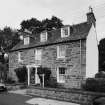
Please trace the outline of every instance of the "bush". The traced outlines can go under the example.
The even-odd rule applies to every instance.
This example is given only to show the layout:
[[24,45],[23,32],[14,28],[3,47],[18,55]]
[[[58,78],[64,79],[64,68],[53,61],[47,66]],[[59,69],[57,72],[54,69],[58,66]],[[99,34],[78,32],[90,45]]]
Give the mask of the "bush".
[[105,78],[105,72],[103,71],[101,71],[95,74],[95,78]]
[[8,77],[5,82],[5,83],[10,84],[14,84],[15,82],[12,78]]
[[101,92],[105,92],[105,79],[103,78],[88,78],[86,81],[86,83],[82,85],[83,89],[88,91]]
[[40,79],[41,85],[43,82],[42,74],[44,74],[44,81],[45,87],[48,83],[48,82],[50,79],[51,70],[49,68],[45,67],[39,67],[37,73]]
[[18,82],[22,83],[26,82],[27,78],[27,68],[24,66],[20,68],[16,68],[15,71],[18,78]]
[[47,87],[56,88],[57,88],[58,85],[57,82],[56,78],[52,77],[51,77],[47,83]]

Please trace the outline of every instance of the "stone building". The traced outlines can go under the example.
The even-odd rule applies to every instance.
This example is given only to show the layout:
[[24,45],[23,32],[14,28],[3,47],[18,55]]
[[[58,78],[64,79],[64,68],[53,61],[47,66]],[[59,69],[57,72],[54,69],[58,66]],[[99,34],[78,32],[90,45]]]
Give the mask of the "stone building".
[[66,25],[59,29],[54,30],[50,31],[45,31],[41,33],[36,35],[32,35],[31,33],[27,32],[23,32],[22,34],[23,40],[14,47],[11,50],[9,54],[9,74],[12,78],[16,79],[16,76],[14,70],[15,69],[24,65],[27,67],[28,77],[28,85],[32,84],[31,83],[31,71],[34,70],[33,74],[34,76],[34,84],[36,84],[41,83],[37,74],[37,70],[39,66],[46,67],[50,68],[51,72],[51,77],[56,79],[58,83],[67,88],[80,88],[82,80],[86,78],[87,77],[92,77],[98,70],[98,52],[96,34],[95,28],[96,20],[93,11],[91,11],[87,13],[87,21],[85,22],[74,25]]

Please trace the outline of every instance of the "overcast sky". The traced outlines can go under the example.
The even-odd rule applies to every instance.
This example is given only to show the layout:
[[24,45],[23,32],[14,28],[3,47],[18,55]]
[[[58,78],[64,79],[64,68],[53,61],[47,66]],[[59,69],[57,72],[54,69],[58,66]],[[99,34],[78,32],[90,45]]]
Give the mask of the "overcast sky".
[[41,20],[45,18],[51,18],[52,15],[56,16],[62,19],[64,24],[70,24],[70,25],[78,23],[85,21],[86,21],[86,13],[89,11],[88,8],[91,5],[94,11],[95,17],[96,15],[97,25],[97,32],[98,40],[99,40],[104,37],[105,37],[105,0],[0,0],[0,28],[2,28],[6,26],[9,26],[13,28],[20,28],[20,24],[22,20],[27,19],[29,19],[33,17],[38,19]]

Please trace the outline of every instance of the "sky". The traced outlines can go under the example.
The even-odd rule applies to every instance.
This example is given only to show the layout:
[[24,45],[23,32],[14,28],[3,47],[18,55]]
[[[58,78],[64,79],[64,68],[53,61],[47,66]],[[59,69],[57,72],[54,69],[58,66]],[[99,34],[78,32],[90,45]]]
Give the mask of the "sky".
[[62,20],[65,25],[68,24],[70,25],[80,23],[86,21],[86,13],[89,12],[89,7],[90,5],[93,9],[96,19],[96,28],[98,40],[105,37],[105,0],[0,0],[0,14],[1,12],[0,19],[0,28],[2,28],[6,26],[9,26],[14,29],[19,29],[20,27],[20,23],[24,20],[30,19],[33,17],[39,19],[37,20],[41,20],[47,18],[51,18],[52,16],[56,16]]

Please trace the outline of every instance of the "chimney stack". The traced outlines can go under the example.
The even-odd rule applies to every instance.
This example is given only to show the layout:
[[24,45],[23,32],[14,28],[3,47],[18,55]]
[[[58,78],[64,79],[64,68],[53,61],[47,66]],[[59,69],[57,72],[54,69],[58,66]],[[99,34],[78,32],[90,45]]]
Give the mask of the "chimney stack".
[[88,24],[92,24],[91,25],[93,24],[95,28],[96,24],[96,19],[94,15],[93,10],[90,5],[89,10],[89,12],[87,14],[87,20]]

